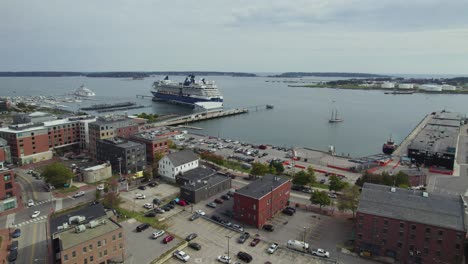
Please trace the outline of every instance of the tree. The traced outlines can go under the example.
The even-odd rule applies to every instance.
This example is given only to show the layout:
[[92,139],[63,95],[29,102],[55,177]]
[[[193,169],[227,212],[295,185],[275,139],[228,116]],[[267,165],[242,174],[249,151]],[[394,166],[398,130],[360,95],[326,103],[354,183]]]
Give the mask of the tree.
[[300,186],[308,185],[310,182],[309,174],[306,172],[302,170],[296,173],[295,174],[292,181],[293,184],[302,185]]
[[343,181],[335,175],[331,175],[329,179],[329,190],[332,191],[340,191],[349,185],[348,184],[348,183]]
[[276,173],[280,174],[284,172],[284,167],[282,163],[278,161],[271,161],[269,166],[275,168]]
[[101,191],[100,190],[96,190],[95,193],[95,200],[98,200],[96,201],[100,200],[101,196]]
[[252,165],[251,171],[250,173],[257,176],[262,176],[269,172],[269,167],[265,164],[257,162],[254,162]]
[[353,218],[355,217],[355,213],[358,207],[359,201],[360,192],[358,186],[355,185],[350,187],[349,186],[343,190],[343,194],[339,196],[338,197],[338,208],[340,211],[351,210],[353,213]]
[[316,191],[312,193],[310,200],[313,204],[317,204],[321,207],[319,208],[322,209],[322,206],[329,205],[331,204],[331,200],[328,196],[328,194],[324,191]]
[[168,147],[171,149],[177,149],[177,147],[175,143],[171,140],[168,140]]
[[316,182],[315,169],[314,171],[313,167],[309,166],[307,169],[307,173],[309,176],[309,184],[312,185]]
[[149,169],[145,169],[143,172],[143,177],[148,181],[150,181],[153,177],[153,172],[151,168],[147,168]]
[[158,150],[154,152],[154,153],[153,165],[156,165],[157,166],[159,162],[166,154],[164,151]]
[[70,183],[70,181],[74,176],[73,171],[72,173],[71,169],[60,163],[56,162],[52,164],[47,166],[46,166],[42,174],[46,182],[54,186],[55,187],[59,187],[59,188],[64,186],[64,184]]
[[110,192],[105,194],[103,199],[102,202],[103,205],[109,208],[116,208],[120,205],[121,201],[121,198],[114,192]]
[[401,171],[399,171],[395,176],[394,174],[395,180],[395,185],[399,187],[403,187],[405,188],[409,187],[409,178],[407,174]]

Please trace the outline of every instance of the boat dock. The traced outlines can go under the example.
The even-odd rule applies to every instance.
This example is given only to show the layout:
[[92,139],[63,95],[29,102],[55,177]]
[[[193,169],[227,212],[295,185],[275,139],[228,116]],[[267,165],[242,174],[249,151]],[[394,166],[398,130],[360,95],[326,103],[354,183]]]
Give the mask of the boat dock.
[[140,99],[147,98],[153,98],[153,95],[141,95],[137,94],[136,97],[137,98],[142,98]]
[[154,127],[166,126],[183,125],[194,122],[206,120],[218,118],[229,116],[237,115],[247,113],[250,111],[245,108],[237,108],[233,109],[216,111],[201,112],[177,117],[158,122],[151,124]]
[[427,124],[432,118],[432,114],[427,114],[419,123],[403,141],[399,144],[395,150],[392,155],[398,157],[406,156],[407,154],[408,147],[409,145],[413,140],[421,131]]

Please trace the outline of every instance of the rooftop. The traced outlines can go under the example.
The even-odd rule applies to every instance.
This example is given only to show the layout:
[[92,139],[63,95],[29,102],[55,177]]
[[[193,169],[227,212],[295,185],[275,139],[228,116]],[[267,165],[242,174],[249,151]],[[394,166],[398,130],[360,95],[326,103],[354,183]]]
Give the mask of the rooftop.
[[73,210],[67,212],[56,216],[52,216],[50,220],[50,229],[52,234],[56,233],[59,231],[58,227],[63,225],[63,223],[68,223],[70,217],[75,216],[82,216],[86,217],[86,220],[91,220],[101,218],[107,215],[102,204],[99,203],[95,205],[86,205],[83,207]]
[[109,233],[118,229],[122,227],[121,226],[108,218],[109,219],[105,219],[105,224],[101,224],[93,228],[89,228],[86,225],[86,230],[80,233],[76,233],[74,228],[68,230],[60,233],[55,236],[60,239],[61,245],[61,249],[64,250],[71,248],[82,243],[96,238]]
[[85,171],[96,171],[110,166],[109,164],[105,163],[103,164],[102,164],[86,168],[86,169],[83,170]]
[[177,176],[179,178],[190,181],[194,181],[201,180],[217,173],[217,171],[213,169],[203,166],[201,166],[183,173]]
[[145,146],[140,143],[128,140],[123,138],[115,137],[114,138],[99,140],[100,141],[104,143],[114,145],[123,148],[128,149],[126,148],[131,148],[141,146]]
[[[464,221],[464,204],[461,198],[462,197],[436,193],[428,193],[421,191],[398,188],[394,188],[392,193],[392,188],[388,186],[365,183],[362,189],[358,208],[357,212],[368,214],[424,224],[452,229],[461,231],[465,230]],[[427,194],[426,197],[422,194]]]
[[187,182],[183,185],[179,188],[181,188],[193,191],[196,190],[203,188],[207,186],[210,187],[218,184],[228,180],[230,181],[230,178],[231,177],[217,173],[216,174],[212,174],[202,180]]
[[175,167],[179,166],[193,161],[198,160],[198,156],[191,150],[190,149],[186,149],[181,151],[172,153],[167,155],[167,158],[172,162]]
[[273,190],[277,188],[285,183],[289,181],[289,178],[283,176],[279,176],[268,174],[256,180],[248,185],[241,188],[236,191],[236,193],[258,199],[268,194],[273,188]]
[[158,132],[154,131],[156,132],[147,132],[136,134],[131,136],[132,138],[141,139],[147,141],[152,141],[164,139],[168,138],[168,137],[167,133]]
[[423,150],[428,151],[434,153],[448,153],[455,154],[456,147],[457,143],[458,133],[458,127],[443,126],[431,125],[426,125],[413,140],[408,147],[408,149],[412,149]]

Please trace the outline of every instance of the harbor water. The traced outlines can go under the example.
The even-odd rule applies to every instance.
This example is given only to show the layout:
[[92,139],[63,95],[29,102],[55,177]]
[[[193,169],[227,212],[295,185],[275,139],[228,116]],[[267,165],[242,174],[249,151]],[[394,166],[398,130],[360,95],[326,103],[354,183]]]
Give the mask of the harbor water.
[[[354,156],[363,156],[381,152],[382,145],[391,134],[397,143],[403,140],[419,121],[430,112],[444,109],[464,114],[468,113],[467,95],[418,94],[406,95],[387,95],[382,91],[349,90],[288,87],[288,83],[267,81],[278,81],[283,80],[264,77],[245,78],[237,77],[203,76],[208,80],[215,80],[224,98],[225,108],[252,107],[250,113],[219,119],[198,122],[190,125],[203,128],[192,132],[253,143],[272,144],[288,147],[299,146],[322,150],[327,150],[330,145],[335,146],[336,153]],[[82,100],[78,103],[60,103],[72,110],[98,103],[114,103],[130,101],[149,107],[128,110],[129,115],[141,112],[163,114],[175,113],[188,114],[192,110],[186,107],[159,102],[152,102],[150,98],[137,99],[135,95],[150,95],[151,85],[155,78],[140,80],[109,78],[64,77],[57,78],[35,77],[2,77],[0,81],[0,96],[27,96],[42,95],[61,96],[71,93],[83,83],[96,94],[95,101]],[[338,123],[328,123],[332,109],[338,109],[338,117],[345,121]],[[273,104],[275,109],[265,110],[265,104]],[[331,80],[326,78],[308,78],[308,80]],[[183,82],[183,76],[173,78]],[[262,106],[256,111],[255,106]]]

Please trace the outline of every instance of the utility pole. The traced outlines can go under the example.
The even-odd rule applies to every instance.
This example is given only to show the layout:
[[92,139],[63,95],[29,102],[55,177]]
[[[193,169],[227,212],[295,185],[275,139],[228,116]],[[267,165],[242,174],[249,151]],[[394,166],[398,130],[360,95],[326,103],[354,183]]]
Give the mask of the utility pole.
[[227,246],[228,244],[227,250],[228,264],[230,261],[230,257],[229,244],[231,236],[226,235],[225,237],[227,238]]
[[302,227],[304,228],[303,240],[304,246],[304,251],[305,249],[305,243],[306,231],[306,227]]

